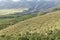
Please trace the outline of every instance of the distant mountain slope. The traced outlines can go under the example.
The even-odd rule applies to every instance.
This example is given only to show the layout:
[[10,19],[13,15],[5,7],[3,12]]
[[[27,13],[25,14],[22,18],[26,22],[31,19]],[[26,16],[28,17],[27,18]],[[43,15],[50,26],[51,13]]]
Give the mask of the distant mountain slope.
[[43,9],[50,8],[56,6],[57,3],[53,1],[28,1],[18,2],[6,1],[4,2],[0,2],[0,9],[6,9],[19,8],[28,8],[33,9],[31,8],[36,9],[34,8],[39,9]]
[[20,33],[22,33],[22,34],[27,32],[28,31],[32,33],[33,32],[41,33],[45,33],[49,31],[50,30],[55,31],[53,30],[58,29],[59,31],[60,27],[60,11],[55,11],[57,12],[52,12],[48,14],[42,16],[38,16],[34,18],[23,21],[16,24],[12,26],[9,26],[8,28],[1,30],[0,31],[0,35],[4,35],[2,34],[8,35],[12,35],[10,34],[15,35],[16,35]]

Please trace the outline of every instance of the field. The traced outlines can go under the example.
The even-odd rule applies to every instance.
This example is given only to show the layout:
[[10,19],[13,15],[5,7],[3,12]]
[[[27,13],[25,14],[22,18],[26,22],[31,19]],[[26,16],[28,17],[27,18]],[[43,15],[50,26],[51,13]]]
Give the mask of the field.
[[12,14],[16,12],[24,12],[24,10],[29,10],[26,8],[22,8],[18,9],[4,9],[0,10],[0,15]]
[[[60,40],[60,11],[55,11],[57,12],[51,12],[47,14],[40,16],[39,16],[25,20],[17,23],[6,28],[2,30],[0,30],[0,39],[3,40]],[[30,15],[30,17],[31,17],[31,16]]]

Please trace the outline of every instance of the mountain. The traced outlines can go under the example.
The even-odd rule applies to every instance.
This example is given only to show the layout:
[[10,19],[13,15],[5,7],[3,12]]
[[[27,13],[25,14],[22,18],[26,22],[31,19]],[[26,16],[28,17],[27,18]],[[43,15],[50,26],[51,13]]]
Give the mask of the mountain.
[[9,1],[7,0],[5,1],[0,2],[0,9],[6,9],[19,8],[26,8],[33,9],[31,8],[35,9],[36,7],[37,10],[49,8],[56,6],[56,4],[59,4],[53,1],[41,1],[43,0],[39,1],[35,0],[32,1],[22,0],[18,2],[14,2],[10,0]]
[[[36,18],[33,18],[20,22],[12,26],[7,27],[6,29],[0,30],[0,35],[9,35],[16,36],[18,34],[23,34],[27,32],[27,31],[33,33],[31,32],[35,33],[34,32],[45,34],[47,31],[48,33],[50,29],[51,30],[54,32],[55,28],[56,29],[60,30],[60,24],[59,26],[60,22],[60,11],[55,11],[57,12],[52,12],[45,15],[34,17]],[[58,15],[58,16],[57,17],[57,15]]]
[[[60,40],[60,0],[0,0],[0,40]],[[6,15],[1,15],[4,14]]]

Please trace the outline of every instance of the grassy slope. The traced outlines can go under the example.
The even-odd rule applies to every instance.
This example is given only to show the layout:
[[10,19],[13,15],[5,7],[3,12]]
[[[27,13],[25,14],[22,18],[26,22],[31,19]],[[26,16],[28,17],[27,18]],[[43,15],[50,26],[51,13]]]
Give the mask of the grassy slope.
[[41,16],[40,16],[30,19],[20,22],[12,26],[9,26],[8,28],[1,30],[0,31],[0,35],[3,34],[10,35],[11,34],[15,35],[21,33],[25,33],[26,31],[33,32],[45,33],[50,30],[54,30],[53,31],[56,29],[60,29],[60,11],[55,11],[57,12],[52,12],[52,13]]
[[[27,14],[23,15],[19,14],[20,15],[16,15],[12,14],[14,15],[5,15],[5,16],[0,18],[0,30],[7,28],[7,27],[15,24],[21,21],[23,21],[33,17],[36,17],[38,15],[36,14]],[[4,19],[4,17],[5,17],[5,18]]]

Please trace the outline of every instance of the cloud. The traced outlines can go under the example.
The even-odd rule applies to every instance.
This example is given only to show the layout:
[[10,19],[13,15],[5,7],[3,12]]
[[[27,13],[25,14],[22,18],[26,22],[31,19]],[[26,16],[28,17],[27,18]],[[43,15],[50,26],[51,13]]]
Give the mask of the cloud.
[[[21,0],[10,0],[13,1],[23,1]],[[0,0],[1,1],[10,1],[8,0]],[[29,1],[35,1],[33,0],[26,0]],[[52,0],[45,0],[48,1],[54,1]],[[42,1],[43,1],[44,0],[42,0]]]
[[12,0],[13,2],[17,2],[21,0]]

